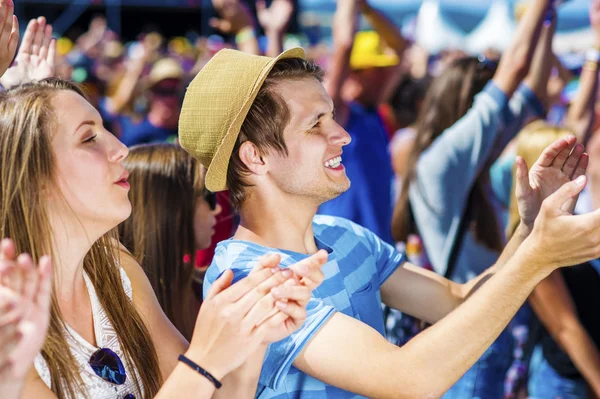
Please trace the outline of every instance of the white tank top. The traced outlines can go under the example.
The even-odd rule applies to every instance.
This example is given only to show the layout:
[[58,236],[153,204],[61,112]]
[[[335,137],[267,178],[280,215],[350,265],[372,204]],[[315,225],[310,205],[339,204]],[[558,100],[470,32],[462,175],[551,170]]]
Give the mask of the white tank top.
[[[127,363],[113,327],[101,305],[93,285],[84,272],[84,278],[91,302],[95,336],[98,347],[94,346],[81,337],[77,332],[67,325],[67,339],[72,354],[79,367],[88,398],[93,399],[123,399],[127,394],[132,394],[138,399],[142,397],[136,393],[134,380],[140,380],[137,371]],[[120,357],[124,365],[127,377],[125,383],[121,385],[116,385],[106,381],[96,375],[89,364],[90,356],[100,348],[109,348]],[[35,358],[34,365],[37,372],[46,385],[51,389],[51,378],[50,371],[45,360],[40,353]],[[132,301],[132,288],[131,283],[125,271],[121,268],[120,273],[125,293]]]

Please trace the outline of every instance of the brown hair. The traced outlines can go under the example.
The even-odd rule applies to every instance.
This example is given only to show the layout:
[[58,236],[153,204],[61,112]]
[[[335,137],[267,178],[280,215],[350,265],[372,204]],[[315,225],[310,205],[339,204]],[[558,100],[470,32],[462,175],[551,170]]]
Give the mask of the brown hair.
[[204,170],[201,164],[180,147],[172,144],[153,144],[133,147],[123,163],[130,173],[129,179],[131,190],[129,195],[133,210],[131,216],[119,226],[119,232],[122,243],[129,249],[146,273],[162,308],[171,321],[187,339],[191,339],[195,317],[200,304],[194,301],[192,290],[192,276],[195,260],[196,242],[194,230],[194,216],[197,200],[202,197],[204,190]]
[[[538,120],[529,124],[521,130],[517,137],[516,144],[516,155],[522,157],[530,169],[535,163],[544,150],[548,146],[558,139],[574,133],[571,130],[551,125],[542,120]],[[520,221],[515,192],[516,188],[516,169],[514,166],[512,176],[513,176],[508,219],[506,230],[506,236],[509,237],[514,233]]]
[[[417,134],[410,157],[407,163],[406,181],[403,185],[401,194],[395,207],[392,222],[392,235],[396,241],[406,241],[409,234],[416,232],[416,227],[412,215],[408,193],[416,174],[416,168],[419,157],[442,133],[464,116],[472,105],[475,95],[481,91],[493,76],[494,71],[484,67],[477,58],[467,57],[453,61],[443,74],[433,80],[425,98],[418,121]],[[487,173],[480,173],[474,185],[466,208],[470,209],[471,227],[476,239],[487,247],[500,252],[502,248],[502,239],[500,227],[497,222],[494,210],[486,193]]]
[[[0,236],[14,239],[18,253],[26,252],[31,254],[36,263],[43,254],[52,254],[52,233],[43,187],[55,181],[55,160],[51,145],[51,138],[57,124],[52,102],[53,97],[62,90],[75,92],[85,98],[79,87],[69,82],[56,79],[47,79],[42,81],[21,86],[0,94],[0,190],[2,194],[0,209]],[[161,375],[159,371],[157,355],[149,333],[140,315],[124,291],[120,274],[116,234],[115,229],[95,242],[83,261],[84,270],[90,278],[110,321],[114,327],[124,353],[124,360],[139,372],[140,381],[135,381],[139,396],[143,386],[144,398],[153,398],[161,384]],[[81,377],[68,343],[65,330],[66,326],[61,313],[54,285],[52,294],[50,326],[42,351],[51,374],[52,390],[61,398],[85,395]],[[61,267],[55,263],[55,272]]]
[[253,142],[262,156],[270,150],[274,150],[283,155],[289,155],[283,136],[283,132],[290,119],[290,112],[285,100],[275,90],[277,84],[284,80],[296,80],[312,78],[322,81],[323,75],[322,69],[314,62],[296,58],[278,60],[273,68],[258,93],[244,121],[230,159],[227,176],[227,184],[230,195],[230,200],[233,206],[238,209],[246,198],[245,188],[250,186],[243,178],[248,175],[249,170],[239,157],[240,146],[246,141]]

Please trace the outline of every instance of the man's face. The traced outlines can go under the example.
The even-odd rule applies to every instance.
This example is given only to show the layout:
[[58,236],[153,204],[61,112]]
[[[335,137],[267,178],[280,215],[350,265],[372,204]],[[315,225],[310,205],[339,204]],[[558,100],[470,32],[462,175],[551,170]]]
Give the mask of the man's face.
[[285,81],[277,85],[276,89],[286,102],[290,111],[290,121],[284,132],[284,138],[289,152],[288,156],[272,151],[267,155],[270,177],[282,192],[288,195],[311,198],[316,204],[320,204],[338,196],[351,186],[341,161],[342,147],[350,142],[350,136],[333,118],[333,103],[320,82],[313,78]]

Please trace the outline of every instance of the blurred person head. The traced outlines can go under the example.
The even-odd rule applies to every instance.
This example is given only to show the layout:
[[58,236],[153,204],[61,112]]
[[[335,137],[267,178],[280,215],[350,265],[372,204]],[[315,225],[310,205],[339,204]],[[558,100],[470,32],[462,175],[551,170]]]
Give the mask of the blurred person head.
[[[407,163],[406,180],[396,207],[395,215],[397,215],[392,222],[392,233],[395,240],[405,242],[409,234],[415,233],[411,214],[408,193],[411,182],[414,178],[416,165],[421,154],[445,131],[465,115],[472,105],[475,96],[484,89],[495,73],[496,63],[481,56],[479,57],[465,57],[453,61],[443,73],[432,80],[428,90],[417,121],[417,132],[411,155]],[[473,188],[467,207],[472,207],[472,223],[476,240],[492,250],[502,250],[502,233],[497,223],[494,210],[487,194],[488,167],[478,177]]]
[[79,87],[70,82],[52,78],[20,86],[0,94],[0,168],[0,189],[2,193],[0,212],[0,231],[2,236],[14,239],[17,251],[31,254],[36,264],[45,253],[52,256],[54,267],[50,325],[42,353],[50,371],[52,391],[59,397],[78,397],[82,382],[78,366],[69,347],[65,325],[57,297],[60,287],[61,263],[57,251],[65,235],[73,233],[88,240],[90,248],[83,260],[83,270],[88,275],[113,326],[123,350],[124,360],[137,369],[140,378],[135,381],[139,398],[142,386],[145,392],[144,398],[154,397],[160,386],[161,378],[155,347],[140,315],[123,289],[118,258],[118,241],[115,227],[130,215],[131,205],[128,200],[125,170],[121,163],[128,150],[111,134],[104,129],[99,113],[92,107]]
[[426,94],[431,79],[427,77],[420,79],[416,79],[409,75],[405,75],[398,85],[389,102],[394,112],[398,128],[404,128],[412,125],[416,122]]
[[155,63],[151,70],[147,80],[146,93],[149,103],[148,108],[148,113],[156,115],[160,119],[176,126],[181,108],[183,93],[183,87],[184,72],[179,62],[173,58],[164,58]]
[[351,73],[345,85],[344,90],[352,100],[356,101],[367,107],[376,107],[380,103],[383,90],[382,89],[396,71],[396,67],[400,61],[397,55],[389,48],[385,44],[377,32],[371,31],[363,31],[356,34],[350,60]]
[[122,243],[128,248],[145,271],[163,310],[172,322],[186,338],[190,338],[193,330],[196,313],[189,307],[193,303],[192,290],[192,275],[195,263],[196,251],[210,246],[217,215],[222,211],[214,195],[206,191],[204,185],[205,170],[200,163],[179,146],[172,144],[152,144],[132,147],[123,164],[129,172],[129,181],[131,188],[129,197],[133,208],[131,216],[119,226],[119,233]]
[[[524,127],[518,135],[516,141],[516,155],[521,156],[530,168],[535,163],[546,148],[558,139],[574,134],[572,130],[565,128],[551,125],[542,120],[538,120],[531,123]],[[516,187],[516,170],[513,166],[513,174],[508,223],[506,227],[507,238],[511,236],[519,225],[520,220],[515,193]]]
[[207,167],[206,185],[212,192],[229,189],[232,205],[239,209],[246,205],[249,198],[268,197],[277,200],[284,199],[316,208],[322,203],[338,196],[349,188],[350,183],[343,166],[339,161],[342,147],[350,142],[350,135],[333,119],[333,103],[321,83],[323,72],[315,63],[305,60],[304,50],[296,48],[287,51],[274,59],[246,54],[238,51],[224,50],[217,54],[196,77],[187,89],[179,127],[179,136],[182,146]]

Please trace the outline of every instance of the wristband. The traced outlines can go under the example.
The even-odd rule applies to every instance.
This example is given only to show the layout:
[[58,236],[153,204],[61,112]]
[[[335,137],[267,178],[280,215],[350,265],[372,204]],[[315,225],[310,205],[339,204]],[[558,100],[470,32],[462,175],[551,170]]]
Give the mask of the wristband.
[[586,51],[586,61],[591,62],[599,63],[600,61],[600,50],[596,49],[597,48],[593,48]]
[[198,365],[182,354],[178,356],[178,360],[185,364],[206,378],[214,385],[216,389],[220,389],[222,385],[218,380],[207,371]]
[[597,71],[598,69],[598,62],[589,60],[585,62],[582,68],[583,69],[589,70],[592,71]]
[[251,27],[247,27],[242,29],[237,33],[235,37],[235,41],[238,46],[243,43],[256,38],[256,35],[253,28]]

